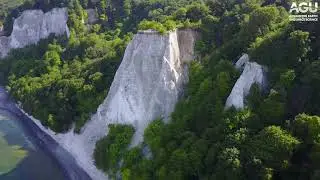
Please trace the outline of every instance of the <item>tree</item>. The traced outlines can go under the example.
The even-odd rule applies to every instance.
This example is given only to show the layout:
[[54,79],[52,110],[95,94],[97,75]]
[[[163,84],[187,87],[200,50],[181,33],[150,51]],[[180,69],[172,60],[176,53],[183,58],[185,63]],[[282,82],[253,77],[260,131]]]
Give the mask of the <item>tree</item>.
[[320,84],[319,86],[320,80],[320,61],[315,61],[307,65],[302,74],[303,74],[301,78],[302,82],[305,84],[311,85],[314,90],[316,91],[320,90]]
[[307,54],[310,50],[310,45],[309,34],[308,32],[304,32],[300,30],[298,30],[290,33],[287,44],[288,46],[287,55],[289,56],[288,59],[290,64],[295,64],[298,62],[303,60],[303,58],[305,58]]
[[[248,23],[246,27],[245,28],[247,34],[251,36],[253,38],[257,36],[261,36],[265,34],[270,31],[271,26],[279,21],[280,17],[280,14],[279,10],[275,7],[269,6],[265,6],[267,7],[261,7],[259,8],[254,10],[250,15]],[[282,18],[284,19],[286,17],[281,17]]]
[[251,157],[255,157],[262,160],[266,165],[268,167],[280,169],[287,167],[290,159],[294,151],[300,143],[300,141],[294,137],[284,130],[277,126],[270,126],[265,128],[256,135],[248,142],[246,150]]
[[308,144],[320,143],[320,117],[318,116],[310,116],[306,114],[300,114],[296,116],[294,121],[293,124],[293,133],[298,137],[304,142]]
[[228,72],[220,72],[217,76],[216,81],[218,93],[218,96],[222,98],[222,99],[226,99],[230,92],[229,92],[232,87],[232,83],[230,75]]
[[306,102],[303,111],[308,113],[311,114],[320,114],[320,88],[320,61],[314,61],[306,66],[302,73],[302,76],[300,77],[303,85],[307,87],[309,87],[309,89],[307,93],[309,94],[309,97]]
[[195,3],[189,6],[187,6],[187,8],[186,17],[192,21],[193,22],[199,21],[200,20],[208,15],[209,11],[208,7],[203,4],[199,3]]
[[287,90],[290,90],[292,87],[294,83],[294,81],[296,77],[295,71],[291,69],[286,71],[280,75],[280,82],[281,86]]
[[216,166],[215,173],[213,177],[216,179],[223,179],[238,180],[243,179],[243,175],[241,171],[240,151],[236,148],[232,147],[234,148],[226,148],[219,154],[218,158],[218,162]]
[[121,157],[125,154],[126,149],[131,141],[131,139],[134,133],[134,129],[132,126],[128,125],[111,125],[113,124],[109,125],[109,132],[107,136],[97,142],[96,147],[94,153],[94,157],[97,167],[107,172],[111,173],[111,175],[115,175],[117,171],[119,162]]
[[[284,117],[286,112],[285,109],[286,102],[282,95],[277,91],[273,89],[271,89],[270,93],[266,99],[262,100],[261,95],[256,96],[261,98],[259,103],[258,99],[252,99],[252,97],[250,97],[249,105],[251,106],[254,113],[249,119],[250,119],[249,124],[250,127],[256,129],[261,129],[267,126],[272,125],[283,125],[284,123]],[[258,105],[254,107],[253,106],[253,105]]]
[[187,169],[191,169],[191,164],[190,164],[187,152],[183,149],[176,149],[171,155],[169,160],[170,166],[171,171],[179,172],[183,173],[179,176],[181,177],[185,177],[186,174],[184,173],[188,173]]
[[259,108],[260,105],[263,100],[262,94],[261,93],[261,89],[259,85],[255,83],[251,86],[249,94],[246,98],[248,106],[248,107],[254,111]]
[[273,178],[273,169],[271,168],[266,168],[261,160],[254,157],[253,156],[251,160],[250,158],[247,162],[245,169],[246,174],[248,179],[257,179],[268,180],[272,180]]
[[208,7],[209,7],[211,12],[216,16],[223,16],[223,15],[226,11],[230,11],[234,6],[236,2],[237,1],[231,0],[216,0],[212,1],[208,1]]
[[141,30],[148,30],[150,29],[155,30],[162,34],[166,33],[167,31],[167,30],[162,24],[155,21],[148,21],[144,20],[143,22],[142,20],[138,26],[138,29]]
[[180,21],[184,21],[186,18],[187,13],[187,9],[185,8],[181,8],[177,10],[174,15],[175,19]]
[[61,67],[62,62],[60,58],[60,54],[62,51],[61,47],[57,45],[49,45],[49,49],[48,50],[45,54],[43,58],[44,59],[44,63],[46,67],[48,72],[55,71],[53,70],[58,71],[57,69],[60,65]]
[[161,147],[161,134],[165,126],[162,120],[163,119],[158,119],[156,120],[155,120],[145,129],[144,134],[144,140],[150,147],[153,153],[157,152]]

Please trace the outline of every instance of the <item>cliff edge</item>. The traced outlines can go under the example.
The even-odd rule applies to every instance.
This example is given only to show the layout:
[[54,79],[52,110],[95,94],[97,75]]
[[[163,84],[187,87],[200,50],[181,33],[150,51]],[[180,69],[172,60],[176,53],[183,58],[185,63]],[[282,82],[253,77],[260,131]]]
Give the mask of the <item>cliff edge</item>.
[[12,33],[9,37],[4,36],[0,37],[0,58],[3,58],[7,56],[11,49],[23,48],[28,45],[35,44],[41,40],[47,38],[50,34],[61,35],[65,34],[69,35],[69,30],[67,25],[68,15],[66,8],[55,8],[45,14],[42,10],[27,10],[23,12],[21,16],[20,16],[14,21]]
[[133,125],[136,131],[132,141],[132,146],[142,143],[144,130],[150,122],[158,118],[163,118],[166,122],[183,92],[184,85],[188,82],[188,63],[195,59],[193,48],[199,35],[195,30],[185,30],[178,30],[171,32],[166,35],[161,35],[157,32],[153,31],[145,31],[137,33],[127,47],[121,65],[117,71],[107,97],[99,107],[97,111],[82,129],[80,134],[75,134],[73,130],[64,134],[57,134],[41,125],[40,121],[33,119],[41,129],[51,136],[63,147],[70,152],[77,162],[94,180],[107,179],[106,175],[95,167],[93,156],[94,149],[97,141],[108,134],[108,124],[129,124]]

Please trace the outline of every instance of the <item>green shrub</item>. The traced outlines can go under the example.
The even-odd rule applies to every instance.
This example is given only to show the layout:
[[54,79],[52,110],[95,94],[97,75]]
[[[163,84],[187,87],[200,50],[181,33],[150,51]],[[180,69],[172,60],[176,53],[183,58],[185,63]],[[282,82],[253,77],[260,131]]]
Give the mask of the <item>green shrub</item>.
[[129,125],[115,125],[111,124],[110,126],[109,124],[109,131],[107,136],[97,142],[96,147],[94,153],[94,157],[97,167],[103,170],[108,173],[115,174],[118,167],[118,164],[121,159],[124,155],[131,141],[131,139],[135,131],[133,127]]
[[138,26],[138,29],[141,30],[148,30],[150,29],[155,30],[162,34],[163,34],[167,32],[166,27],[165,27],[160,23],[155,21],[151,21],[143,20],[145,21],[141,21]]

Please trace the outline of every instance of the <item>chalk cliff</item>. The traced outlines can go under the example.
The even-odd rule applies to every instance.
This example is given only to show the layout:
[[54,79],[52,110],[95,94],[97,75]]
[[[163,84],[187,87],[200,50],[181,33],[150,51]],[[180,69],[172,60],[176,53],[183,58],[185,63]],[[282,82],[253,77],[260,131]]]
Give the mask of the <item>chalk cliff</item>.
[[8,38],[4,36],[0,37],[0,58],[7,56],[11,49],[22,48],[28,45],[35,44],[41,39],[47,38],[50,34],[61,35],[65,34],[69,35],[69,30],[67,25],[68,15],[66,8],[56,8],[44,14],[42,10],[28,10],[23,12],[21,16],[20,16],[14,21],[12,33]]
[[243,54],[236,63],[235,66],[235,67],[237,70],[242,71],[244,68],[246,64],[247,63],[249,62],[249,58],[248,54]]
[[74,157],[79,165],[84,168],[87,172],[94,180],[107,179],[106,175],[97,169],[94,164],[93,153],[96,142],[103,137],[107,135],[108,128],[108,124],[131,124],[137,129],[132,142],[132,146],[139,144],[143,139],[143,134],[144,130],[151,121],[157,118],[162,118],[167,121],[182,93],[184,85],[188,82],[188,63],[195,58],[193,49],[196,41],[199,36],[197,32],[192,30],[179,30],[163,35],[151,30],[140,32],[135,36],[126,49],[121,65],[117,71],[107,97],[99,107],[96,114],[92,116],[91,120],[85,125],[80,134],[76,134],[72,131],[65,134],[56,134],[50,130],[44,128],[38,120],[33,119],[41,129],[52,136],[59,144],[70,152]]
[[[99,130],[95,130],[96,136],[96,140],[106,133],[106,125],[111,123],[132,124],[136,128],[136,133],[133,139],[132,145],[136,145],[142,141],[144,130],[151,121],[157,118],[164,118],[166,121],[174,108],[183,90],[183,85],[187,83],[188,79],[188,74],[187,63],[194,59],[194,55],[193,50],[198,34],[191,30],[179,30],[163,36],[153,31],[149,31],[141,32],[135,36],[132,42],[128,45],[122,62],[116,74],[108,95],[104,102],[99,108],[98,112],[87,125],[84,132],[91,132],[99,126]],[[100,128],[103,123],[105,128]]]
[[238,70],[242,70],[243,68],[243,71],[241,75],[235,84],[231,92],[231,93],[227,99],[225,106],[225,108],[229,108],[233,106],[238,109],[244,108],[245,101],[245,97],[249,94],[251,86],[256,83],[260,86],[261,90],[262,89],[266,86],[266,73],[265,70],[267,69],[260,65],[255,62],[249,62],[249,57],[246,53],[236,62],[235,66]]

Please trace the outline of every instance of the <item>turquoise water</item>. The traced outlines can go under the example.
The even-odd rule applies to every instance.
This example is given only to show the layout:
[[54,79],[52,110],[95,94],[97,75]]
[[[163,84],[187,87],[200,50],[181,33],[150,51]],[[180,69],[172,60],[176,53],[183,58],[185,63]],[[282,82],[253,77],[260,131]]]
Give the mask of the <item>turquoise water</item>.
[[6,111],[0,110],[0,180],[60,180],[64,179],[63,174],[61,170],[57,164],[46,153],[36,146],[35,140],[28,136],[27,131],[26,133],[19,122],[19,119]]

